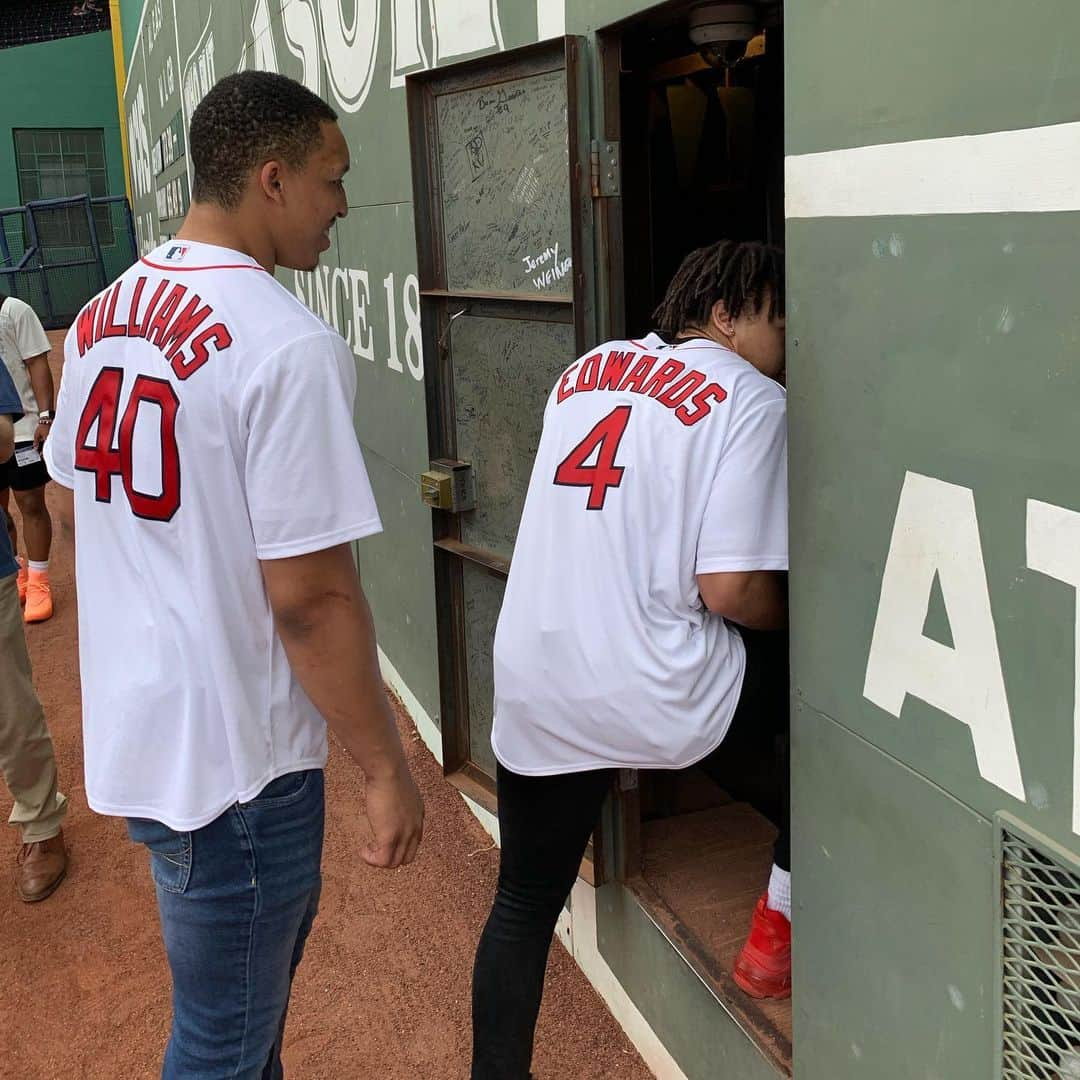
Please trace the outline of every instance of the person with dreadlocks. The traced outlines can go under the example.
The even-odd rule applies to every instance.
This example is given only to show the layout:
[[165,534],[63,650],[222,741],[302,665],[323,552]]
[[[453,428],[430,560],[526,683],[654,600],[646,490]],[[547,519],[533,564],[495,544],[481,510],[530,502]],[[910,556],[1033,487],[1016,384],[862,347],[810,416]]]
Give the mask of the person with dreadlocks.
[[[639,340],[612,341],[591,350],[564,370],[551,390],[495,637],[493,747],[497,760],[500,867],[496,897],[476,954],[473,988],[473,1080],[524,1080],[528,1075],[550,941],[616,769],[683,769],[698,762],[734,796],[758,804],[780,828],[768,888],[754,910],[750,936],[735,964],[735,980],[751,996],[780,998],[790,996],[790,875],[787,797],[787,505],[782,252],[761,243],[721,241],[687,255],[655,314],[659,331]],[[764,785],[730,773],[724,762],[735,742],[776,763]]]

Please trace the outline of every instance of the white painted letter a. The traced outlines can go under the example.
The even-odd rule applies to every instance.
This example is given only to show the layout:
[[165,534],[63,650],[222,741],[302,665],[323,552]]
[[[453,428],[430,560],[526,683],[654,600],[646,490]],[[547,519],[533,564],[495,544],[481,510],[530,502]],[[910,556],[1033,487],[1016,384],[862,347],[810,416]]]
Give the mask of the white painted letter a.
[[[865,697],[897,718],[909,693],[959,720],[970,728],[980,776],[1023,802],[1024,791],[998,649],[973,495],[971,489],[910,472],[906,473],[885,568],[864,685]],[[923,635],[935,574],[939,580],[953,639],[951,648]]]

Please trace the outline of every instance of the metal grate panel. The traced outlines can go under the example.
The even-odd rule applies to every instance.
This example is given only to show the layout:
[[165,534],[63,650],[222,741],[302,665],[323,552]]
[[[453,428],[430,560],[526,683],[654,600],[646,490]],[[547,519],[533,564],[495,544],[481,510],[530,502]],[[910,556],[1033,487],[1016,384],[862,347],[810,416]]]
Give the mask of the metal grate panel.
[[[39,201],[25,206],[0,209],[0,291],[29,302],[47,329],[67,327],[84,303],[130,266],[138,256],[134,226],[127,200],[123,196],[92,199],[84,195],[57,200]],[[82,223],[73,232],[72,222]]]
[[1002,898],[1002,1080],[1080,1080],[1080,870],[1065,854],[1056,858],[1021,835],[1005,829],[1001,839]]

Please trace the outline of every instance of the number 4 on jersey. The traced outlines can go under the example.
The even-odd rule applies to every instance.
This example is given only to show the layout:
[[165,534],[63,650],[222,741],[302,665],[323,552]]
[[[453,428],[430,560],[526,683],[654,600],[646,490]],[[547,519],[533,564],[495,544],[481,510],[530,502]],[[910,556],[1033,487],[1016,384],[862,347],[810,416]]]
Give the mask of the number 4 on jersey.
[[[77,428],[74,464],[77,470],[95,473],[95,495],[98,502],[112,502],[112,477],[120,475],[132,512],[139,518],[166,522],[171,519],[180,505],[180,465],[176,434],[176,417],[180,401],[169,381],[140,375],[136,378],[128,404],[119,423],[119,440],[115,449],[118,408],[124,377],[123,369],[106,367],[100,371],[90,391]],[[162,474],[160,495],[148,495],[135,489],[133,481],[133,438],[140,407],[144,404],[156,406],[160,409],[160,457]],[[88,439],[96,421],[96,440],[92,445]]]
[[[590,491],[586,507],[590,510],[603,510],[608,489],[621,486],[624,468],[615,464],[616,455],[630,417],[632,406],[622,404],[597,423],[585,437],[570,453],[556,469],[554,484],[565,486],[589,487]],[[592,465],[586,464],[595,452],[597,461]]]

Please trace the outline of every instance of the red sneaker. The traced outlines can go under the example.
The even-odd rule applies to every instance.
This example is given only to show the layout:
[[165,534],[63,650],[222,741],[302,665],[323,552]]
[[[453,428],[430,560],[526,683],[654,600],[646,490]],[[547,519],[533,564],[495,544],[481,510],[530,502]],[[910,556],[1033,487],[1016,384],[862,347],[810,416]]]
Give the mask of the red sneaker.
[[751,997],[760,998],[784,999],[791,996],[791,922],[782,914],[767,908],[767,892],[757,902],[752,917],[750,934],[735,963],[733,975],[738,986]]

